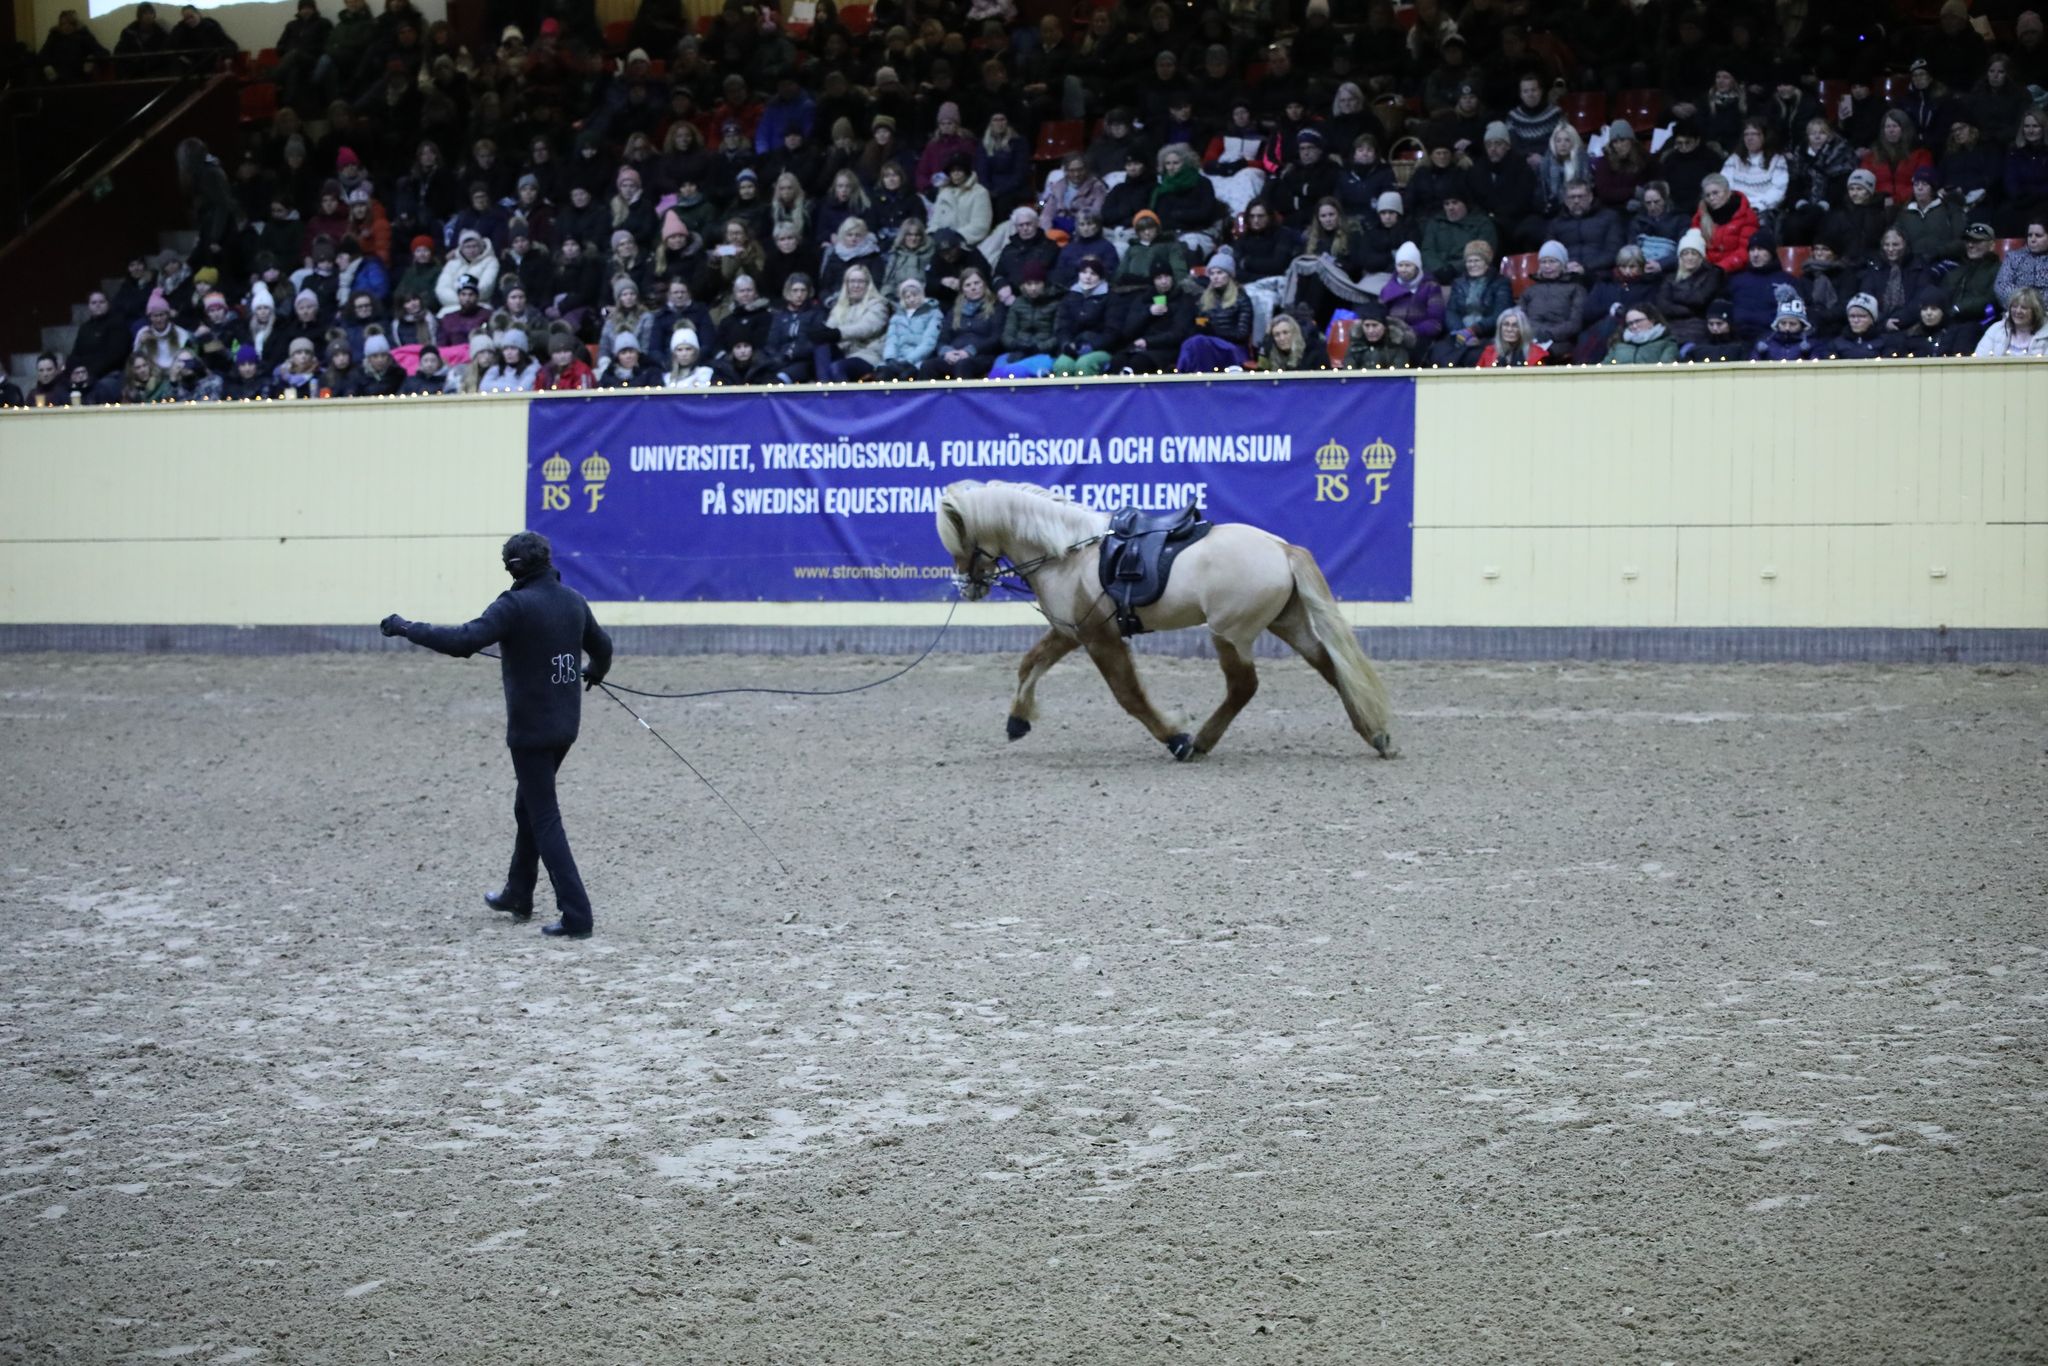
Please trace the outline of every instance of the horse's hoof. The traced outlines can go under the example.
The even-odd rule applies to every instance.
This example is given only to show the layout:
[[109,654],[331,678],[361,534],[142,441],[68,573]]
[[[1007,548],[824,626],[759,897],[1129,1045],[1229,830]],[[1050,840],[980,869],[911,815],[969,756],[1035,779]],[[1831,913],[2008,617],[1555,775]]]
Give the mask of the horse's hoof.
[[1186,733],[1177,733],[1163,741],[1177,761],[1188,761],[1194,758],[1197,752],[1192,737]]
[[1012,716],[1007,719],[1006,730],[1007,739],[1012,742],[1020,739],[1029,734],[1032,727],[1029,721],[1017,716]]
[[1394,759],[1397,754],[1387,733],[1383,732],[1371,737],[1370,743],[1382,759]]

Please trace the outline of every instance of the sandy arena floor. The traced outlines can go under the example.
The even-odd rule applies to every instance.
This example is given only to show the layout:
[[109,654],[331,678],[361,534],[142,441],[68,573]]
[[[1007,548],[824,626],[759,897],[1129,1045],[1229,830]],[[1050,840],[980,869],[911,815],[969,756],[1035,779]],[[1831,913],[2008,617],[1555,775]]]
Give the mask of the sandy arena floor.
[[[1011,659],[947,656],[858,699],[649,703],[649,714],[778,848],[786,878],[704,788],[615,707],[589,703],[564,807],[600,919],[595,941],[555,944],[482,908],[509,849],[511,789],[494,664],[417,654],[279,659],[11,657],[0,696],[0,894],[9,935],[0,1004],[0,1361],[317,1363],[2001,1363],[2048,1359],[2048,674],[2038,670],[1418,665],[1390,667],[1403,760],[1373,761],[1300,662],[1264,662],[1265,688],[1214,757],[1177,767],[1072,660],[1047,679],[1037,732],[1003,743]],[[625,659],[616,677],[642,687],[843,686],[893,667],[878,659]],[[1143,668],[1163,704],[1207,710],[1221,689],[1212,665],[1150,659]]]

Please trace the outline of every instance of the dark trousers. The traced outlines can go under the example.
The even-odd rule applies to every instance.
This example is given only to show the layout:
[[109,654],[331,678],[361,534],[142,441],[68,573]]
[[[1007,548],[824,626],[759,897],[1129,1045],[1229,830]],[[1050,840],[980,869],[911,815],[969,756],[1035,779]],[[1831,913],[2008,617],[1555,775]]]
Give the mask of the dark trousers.
[[510,750],[517,780],[515,807],[517,835],[505,886],[507,894],[531,903],[541,864],[545,864],[563,923],[570,929],[585,929],[592,925],[592,910],[571,851],[556,796],[556,774],[571,746],[548,748],[514,748]]

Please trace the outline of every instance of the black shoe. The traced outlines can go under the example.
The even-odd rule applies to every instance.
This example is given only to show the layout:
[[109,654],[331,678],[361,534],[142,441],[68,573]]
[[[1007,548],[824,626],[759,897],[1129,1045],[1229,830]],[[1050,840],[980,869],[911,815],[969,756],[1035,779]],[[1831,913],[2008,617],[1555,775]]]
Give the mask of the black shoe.
[[515,899],[504,891],[493,893],[485,893],[483,899],[486,905],[495,911],[507,913],[517,920],[523,921],[531,918],[533,911],[531,901]]
[[594,931],[589,925],[579,928],[570,927],[563,921],[559,920],[543,926],[541,931],[545,936],[578,939],[589,939]]

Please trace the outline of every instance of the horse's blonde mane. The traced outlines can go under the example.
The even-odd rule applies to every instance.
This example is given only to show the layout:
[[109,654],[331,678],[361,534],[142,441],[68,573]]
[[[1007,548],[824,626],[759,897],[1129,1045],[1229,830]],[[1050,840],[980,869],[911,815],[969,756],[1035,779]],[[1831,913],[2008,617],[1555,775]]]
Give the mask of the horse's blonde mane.
[[968,481],[948,486],[943,502],[957,511],[965,523],[970,540],[983,537],[1006,544],[1029,545],[1041,551],[1055,550],[1103,532],[1108,526],[1108,514],[1071,502],[1063,490],[1030,484],[1002,481],[976,482]]

